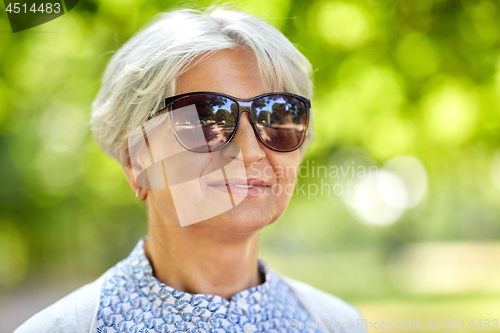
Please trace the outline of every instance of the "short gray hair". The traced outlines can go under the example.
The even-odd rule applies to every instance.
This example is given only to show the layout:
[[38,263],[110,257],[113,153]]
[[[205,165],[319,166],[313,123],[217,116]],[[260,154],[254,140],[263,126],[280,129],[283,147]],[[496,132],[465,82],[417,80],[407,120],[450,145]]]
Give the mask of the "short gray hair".
[[[161,13],[154,18],[152,22],[126,42],[112,57],[104,73],[101,87],[92,105],[91,123],[95,139],[104,152],[122,164],[128,163],[127,140],[129,133],[146,121],[149,111],[164,98],[175,95],[177,80],[197,59],[204,59],[219,50],[248,47],[255,53],[262,76],[270,91],[282,91],[295,93],[311,99],[313,89],[311,64],[282,33],[261,19],[246,13],[223,6],[218,6],[202,11],[190,9],[182,9]],[[311,134],[308,139],[304,147],[313,139]]]

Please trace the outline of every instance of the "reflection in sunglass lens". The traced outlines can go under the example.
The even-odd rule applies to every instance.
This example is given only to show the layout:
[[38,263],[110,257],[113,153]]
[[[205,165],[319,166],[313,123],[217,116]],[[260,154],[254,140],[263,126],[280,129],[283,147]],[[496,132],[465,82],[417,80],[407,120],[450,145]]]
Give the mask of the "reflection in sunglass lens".
[[176,132],[181,142],[189,148],[196,151],[205,152],[216,149],[228,141],[235,127],[238,114],[238,105],[232,100],[222,96],[206,94],[202,94],[185,97],[175,102],[172,106],[173,115],[172,116]]
[[256,123],[258,131],[264,143],[273,148],[281,150],[290,150],[295,148],[302,142],[305,132],[307,124],[307,107],[304,102],[299,99],[292,96],[284,95],[272,95],[257,99],[252,104],[252,113]]

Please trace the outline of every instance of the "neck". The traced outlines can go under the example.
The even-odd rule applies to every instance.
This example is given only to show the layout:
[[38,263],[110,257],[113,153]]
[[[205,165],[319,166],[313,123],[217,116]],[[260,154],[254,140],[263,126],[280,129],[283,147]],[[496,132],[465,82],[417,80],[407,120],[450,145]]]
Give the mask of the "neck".
[[175,289],[189,293],[218,295],[228,300],[240,291],[256,286],[263,283],[259,274],[257,265],[259,232],[254,232],[246,235],[234,237],[225,233],[208,228],[192,227],[156,227],[149,229],[147,238],[144,245],[146,254],[153,268],[154,275],[158,280]]

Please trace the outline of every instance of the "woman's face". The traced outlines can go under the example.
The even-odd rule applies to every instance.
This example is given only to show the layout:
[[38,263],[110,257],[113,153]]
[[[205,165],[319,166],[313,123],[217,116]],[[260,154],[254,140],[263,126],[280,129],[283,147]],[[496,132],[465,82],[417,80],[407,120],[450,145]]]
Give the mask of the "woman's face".
[[[169,183],[166,189],[149,189],[147,199],[147,205],[150,222],[164,226],[172,226],[187,225],[183,228],[213,228],[220,231],[240,234],[256,231],[273,222],[284,212],[295,186],[296,176],[301,159],[300,150],[286,153],[277,152],[265,147],[255,135],[248,112],[243,112],[235,137],[227,147],[214,153],[195,153],[184,150],[176,141],[168,125],[169,133],[156,134],[152,131],[148,134],[150,147],[163,143],[163,149],[170,158],[165,159],[164,172]],[[203,91],[219,92],[239,98],[249,98],[269,92],[260,76],[256,58],[250,50],[220,50],[207,59],[200,61],[179,77],[176,94]],[[130,168],[124,167],[131,185],[135,186]],[[224,178],[228,179],[232,197],[232,203],[228,192]],[[216,164],[225,165],[224,170],[219,169]],[[253,184],[250,188],[241,182]]]

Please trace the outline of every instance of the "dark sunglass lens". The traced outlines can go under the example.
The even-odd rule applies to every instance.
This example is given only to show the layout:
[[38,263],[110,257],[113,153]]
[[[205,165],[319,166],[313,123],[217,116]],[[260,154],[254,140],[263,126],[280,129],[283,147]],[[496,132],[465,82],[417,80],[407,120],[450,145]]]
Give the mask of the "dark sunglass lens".
[[218,148],[228,141],[234,130],[238,114],[238,108],[236,103],[232,100],[222,96],[207,94],[198,94],[182,98],[172,104],[172,117],[175,130],[180,141],[189,149],[201,152],[207,152]]
[[252,111],[259,133],[266,144],[273,148],[281,150],[291,150],[299,146],[303,141],[307,124],[307,106],[303,101],[295,97],[287,95],[279,95],[278,94],[257,99],[252,104]]

